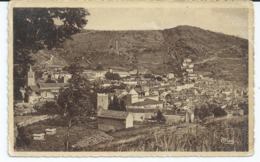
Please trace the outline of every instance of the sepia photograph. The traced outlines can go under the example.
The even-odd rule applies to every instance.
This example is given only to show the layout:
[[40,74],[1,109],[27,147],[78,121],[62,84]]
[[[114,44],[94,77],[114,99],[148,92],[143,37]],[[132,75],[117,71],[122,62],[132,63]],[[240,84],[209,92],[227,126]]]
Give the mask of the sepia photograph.
[[253,45],[253,6],[249,1],[225,2],[185,2],[163,1],[159,2],[126,3],[121,2],[71,3],[40,3],[12,2],[9,8],[9,153],[14,156],[67,156],[101,156],[105,152],[109,156],[234,156],[250,156],[253,152]]

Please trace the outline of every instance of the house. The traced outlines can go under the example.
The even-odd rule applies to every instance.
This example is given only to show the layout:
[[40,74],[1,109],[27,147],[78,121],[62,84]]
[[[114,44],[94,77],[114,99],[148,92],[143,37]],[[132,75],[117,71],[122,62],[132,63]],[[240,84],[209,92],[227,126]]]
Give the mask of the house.
[[99,109],[100,108],[104,109],[108,109],[108,94],[102,93],[97,93],[97,108]]
[[128,71],[130,75],[133,75],[131,76],[136,75],[137,75],[137,69],[133,69],[133,70]]
[[138,84],[137,81],[123,81],[123,84],[133,86]]
[[105,74],[108,72],[104,70],[84,70],[83,73],[85,75],[90,79],[104,79],[105,78]]
[[103,110],[101,109],[98,113],[97,119],[98,123],[98,129],[106,132],[113,131],[121,130],[124,129],[133,127],[133,117],[129,112],[121,111]]
[[168,78],[166,79],[173,79],[174,78],[174,74],[172,73],[168,73],[166,77]]
[[225,110],[227,114],[227,117],[237,116],[241,116],[244,115],[244,110],[240,108],[236,109],[227,109]]
[[105,74],[108,72],[104,70],[97,70],[92,72],[94,72],[94,77],[97,79],[101,79],[105,78]]
[[137,108],[146,109],[146,108],[151,109],[162,109],[163,107],[163,101],[158,101],[150,99],[145,99],[144,101],[136,102],[126,106],[128,110],[133,108]]
[[130,75],[131,74],[127,71],[115,70],[114,69],[113,73],[117,73],[121,78],[129,77]]
[[35,91],[31,91],[27,93],[27,97],[28,101],[29,104],[33,104],[37,102],[38,102],[39,98],[39,97],[36,93]]
[[189,58],[184,58],[183,62],[187,63],[191,63],[193,61]]
[[68,80],[72,78],[72,74],[61,72],[55,72],[51,74],[51,78],[52,80],[56,80],[56,81],[62,78],[63,78],[63,83],[68,83]]
[[150,99],[143,99],[145,100],[141,101],[127,105],[126,104],[126,108],[127,112],[129,112],[133,115],[134,121],[144,121],[146,119],[150,119],[158,110],[162,110],[163,108],[163,101],[158,101]]
[[187,68],[186,70],[187,72],[192,73],[193,72],[193,68]]
[[191,64],[187,67],[191,68],[194,68],[194,64]]
[[194,122],[195,114],[194,116],[194,111],[193,111],[190,109],[186,109],[186,114],[185,119],[186,123],[191,123],[189,122],[193,123]]
[[38,83],[40,96],[43,99],[53,99],[57,98],[60,88],[64,87],[68,84],[64,83],[40,83],[39,85]]
[[166,119],[166,123],[171,124],[182,123],[186,121],[186,111],[183,109],[178,109],[174,111],[172,110],[165,111],[165,115],[164,113]]
[[155,115],[157,111],[156,109],[150,108],[152,109],[148,108],[147,109],[139,108],[130,108],[132,109],[127,109],[127,113],[128,112],[133,116],[133,120],[135,121],[142,122],[148,119],[150,119],[155,116]]

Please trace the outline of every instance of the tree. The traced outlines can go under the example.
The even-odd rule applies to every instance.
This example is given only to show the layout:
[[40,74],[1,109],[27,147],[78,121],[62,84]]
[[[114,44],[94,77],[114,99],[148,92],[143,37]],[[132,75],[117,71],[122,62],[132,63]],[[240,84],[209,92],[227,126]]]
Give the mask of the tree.
[[40,107],[39,107],[37,111],[41,113],[42,114],[59,114],[61,112],[60,108],[56,102],[52,101],[48,101],[46,102]]
[[82,70],[83,68],[76,62],[75,62],[68,68],[70,73],[72,74],[72,78],[68,81],[69,83],[67,86],[61,89],[58,98],[57,102],[60,107],[62,112],[64,115],[68,120],[67,136],[66,143],[66,149],[69,150],[70,135],[70,131],[71,127],[72,126],[77,123],[80,122],[80,117],[89,116],[94,115],[95,111],[94,107],[91,101],[90,83],[89,82],[82,74]]
[[155,118],[158,123],[163,124],[166,122],[165,116],[163,114],[161,110],[158,110],[156,115]]
[[238,107],[239,105],[240,108],[244,110],[244,115],[248,115],[248,102],[242,102],[243,103],[239,103]]
[[156,78],[157,81],[162,81],[163,80],[162,77],[158,76]]
[[108,107],[109,110],[120,111],[126,111],[126,105],[124,100],[119,100],[117,96],[114,95],[113,100],[110,100]]
[[13,50],[14,70],[13,74],[14,78],[14,98],[18,100],[21,96],[19,90],[26,85],[27,73],[29,66],[35,64],[35,60],[30,56],[39,50],[46,49],[51,49],[54,47],[59,47],[66,39],[71,38],[72,35],[78,33],[87,23],[86,16],[90,15],[86,9],[82,8],[15,8],[13,12],[13,27],[14,45]]
[[56,83],[56,81],[49,78],[48,78],[45,83]]
[[104,70],[104,69],[102,65],[98,65],[96,68],[96,70]]
[[120,103],[120,111],[126,111],[126,105],[124,100],[121,100]]
[[154,76],[152,74],[148,73],[146,75],[145,73],[143,77],[146,78],[153,78]]
[[217,107],[213,108],[212,112],[214,115],[214,117],[222,117],[227,115],[226,111],[224,110],[220,107]]
[[194,110],[194,113],[196,117],[197,117],[202,121],[204,121],[206,117],[210,116],[211,115],[212,115],[210,108],[209,109],[208,104],[205,104],[200,107],[198,108],[197,106]]
[[119,109],[120,111],[120,105],[118,99],[116,95],[114,95],[113,100],[113,109],[118,111]]
[[113,101],[110,99],[109,98],[108,110],[113,110],[114,106],[113,108]]
[[120,80],[121,78],[118,73],[113,73],[107,72],[105,75],[106,79],[111,80]]
[[63,77],[59,77],[57,80],[58,83],[64,83],[64,77],[62,76]]

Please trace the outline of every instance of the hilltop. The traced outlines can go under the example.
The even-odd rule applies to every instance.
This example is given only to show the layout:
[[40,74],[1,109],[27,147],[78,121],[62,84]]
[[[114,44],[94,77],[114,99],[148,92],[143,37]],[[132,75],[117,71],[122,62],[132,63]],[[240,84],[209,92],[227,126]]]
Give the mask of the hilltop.
[[239,37],[222,34],[190,26],[178,26],[178,27],[162,30],[118,31],[107,31],[85,30],[73,36],[71,40],[67,40],[63,45],[61,49],[57,50],[59,60],[64,60],[64,62],[69,63],[76,57],[80,57],[82,65],[83,65],[95,68],[99,63],[106,67],[115,66],[127,68],[134,68],[139,67],[146,68],[154,73],[164,73],[178,71],[175,66],[185,58],[191,58],[195,64],[195,71],[207,71],[212,72],[213,76],[217,78],[221,78],[229,80],[235,80],[247,82],[247,75],[248,53],[248,41]]

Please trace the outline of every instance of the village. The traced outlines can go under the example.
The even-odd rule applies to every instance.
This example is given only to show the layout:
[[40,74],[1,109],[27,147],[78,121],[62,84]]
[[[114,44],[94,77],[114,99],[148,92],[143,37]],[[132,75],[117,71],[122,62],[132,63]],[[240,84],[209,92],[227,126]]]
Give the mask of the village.
[[[231,81],[221,80],[217,80],[213,78],[206,72],[194,71],[194,62],[189,58],[184,58],[181,66],[182,72],[181,76],[175,74],[174,72],[160,75],[151,73],[148,69],[143,68],[129,69],[118,67],[113,67],[94,69],[84,69],[82,75],[90,81],[93,93],[95,93],[94,101],[96,114],[88,117],[94,132],[102,133],[98,136],[105,139],[98,142],[98,144],[112,138],[105,133],[118,132],[122,132],[136,129],[161,125],[166,125],[170,126],[175,125],[201,123],[219,117],[230,118],[233,116],[242,116],[247,115],[248,90]],[[62,88],[69,84],[69,81],[72,76],[63,65],[46,64],[43,68],[42,75],[36,79],[35,70],[30,66],[27,77],[27,85],[20,89],[23,99],[20,101],[15,101],[15,122],[18,127],[26,127],[35,123],[55,119],[58,115],[49,114],[33,115],[37,113],[39,105],[43,105],[47,102],[55,103]],[[40,131],[31,132],[33,141],[44,141],[48,135],[55,135],[59,129],[52,126]],[[211,110],[210,112],[204,108],[206,107]],[[77,145],[81,145],[79,141]]]

